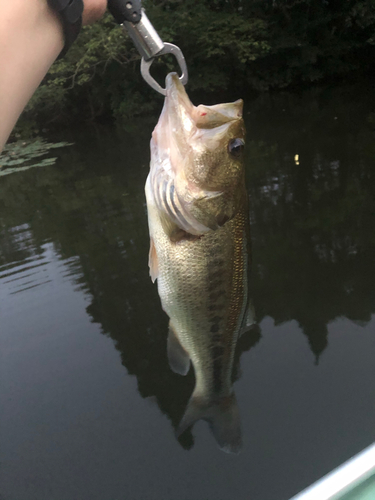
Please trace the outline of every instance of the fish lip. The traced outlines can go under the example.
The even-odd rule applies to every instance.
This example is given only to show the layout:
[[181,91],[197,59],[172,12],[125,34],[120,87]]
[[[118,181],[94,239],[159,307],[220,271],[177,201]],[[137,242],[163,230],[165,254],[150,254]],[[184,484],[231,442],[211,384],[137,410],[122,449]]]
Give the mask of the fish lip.
[[241,120],[243,115],[243,100],[239,99],[234,102],[210,106],[202,105],[194,106],[186,93],[185,88],[181,82],[177,73],[173,72],[168,74],[166,78],[166,95],[165,104],[169,116],[172,112],[174,116],[174,125],[182,126],[184,130],[190,134],[193,130],[202,129],[216,129],[221,126]]
[[166,93],[165,104],[167,113],[171,120],[171,124],[175,127],[182,127],[186,132],[191,132],[195,124],[194,113],[195,106],[191,102],[185,90],[184,86],[181,82],[177,73],[173,72],[167,75],[166,80]]
[[180,94],[184,94],[187,98],[187,95],[184,86],[181,82],[177,73],[175,72],[170,72],[166,77],[166,94],[167,98],[172,96],[173,92],[177,92]]
[[177,161],[170,160],[171,165],[178,164],[181,158],[186,156],[188,149],[188,139],[192,133],[194,133],[196,129],[194,121],[191,117],[194,107],[189,98],[182,83],[179,79],[178,74],[174,72],[167,75],[165,84],[166,92],[163,109],[152,135],[152,142],[151,149],[156,151],[160,148],[160,154],[164,159],[170,156],[170,152],[174,150],[177,156]]

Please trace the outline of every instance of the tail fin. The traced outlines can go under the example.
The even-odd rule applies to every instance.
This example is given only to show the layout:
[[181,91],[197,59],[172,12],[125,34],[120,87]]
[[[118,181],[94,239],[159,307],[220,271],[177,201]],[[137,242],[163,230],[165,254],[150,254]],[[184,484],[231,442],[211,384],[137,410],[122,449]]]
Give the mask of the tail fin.
[[234,393],[213,401],[207,400],[199,396],[193,394],[188,404],[184,415],[176,431],[177,437],[196,422],[202,419],[208,421],[212,432],[220,449],[228,453],[233,453],[238,454],[241,450],[242,444],[240,420],[238,407]]

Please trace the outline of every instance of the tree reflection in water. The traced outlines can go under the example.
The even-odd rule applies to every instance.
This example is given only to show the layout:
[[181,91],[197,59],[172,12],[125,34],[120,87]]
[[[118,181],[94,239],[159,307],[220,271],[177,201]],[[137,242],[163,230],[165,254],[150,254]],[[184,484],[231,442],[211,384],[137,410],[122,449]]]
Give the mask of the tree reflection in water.
[[[298,96],[287,94],[265,95],[248,104],[248,186],[251,209],[253,252],[251,288],[258,324],[268,315],[278,324],[295,319],[307,337],[316,362],[328,344],[327,324],[341,316],[364,325],[375,311],[375,290],[372,282],[375,271],[375,191],[374,174],[375,140],[374,97],[363,87],[335,89],[314,89]],[[63,261],[71,260],[71,279],[89,295],[91,302],[87,310],[93,321],[101,324],[102,332],[113,339],[128,373],[136,376],[141,396],[155,401],[176,428],[194,386],[193,371],[186,378],[175,374],[169,368],[166,355],[167,318],[162,311],[156,289],[149,279],[147,266],[148,236],[143,188],[148,168],[148,143],[152,127],[145,124],[135,132],[116,134],[102,129],[96,136],[85,135],[75,138],[76,147],[61,151],[61,158],[56,167],[4,177],[0,187],[0,272],[11,269],[15,261],[21,262],[43,254],[43,245],[50,241]],[[239,340],[234,378],[238,377],[240,355],[260,341],[260,328],[254,329]],[[192,436],[188,431],[179,440],[186,449],[193,445]],[[27,242],[17,236],[16,227],[28,227]],[[294,159],[299,154],[299,165]]]

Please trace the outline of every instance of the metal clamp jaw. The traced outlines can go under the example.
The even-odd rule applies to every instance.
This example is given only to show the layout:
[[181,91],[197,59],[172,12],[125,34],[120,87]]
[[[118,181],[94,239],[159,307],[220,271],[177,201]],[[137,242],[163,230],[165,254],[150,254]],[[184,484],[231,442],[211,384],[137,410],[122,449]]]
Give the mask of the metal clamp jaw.
[[157,57],[169,53],[173,54],[176,58],[180,68],[181,72],[180,80],[183,85],[186,85],[188,78],[187,66],[181,50],[175,45],[163,42],[149,20],[143,8],[142,10],[140,0],[108,0],[108,7],[117,22],[122,25],[124,29],[132,39],[138,51],[142,57],[141,66],[141,73],[146,82],[155,90],[166,96],[166,90],[161,87],[150,74],[150,68],[156,56]]

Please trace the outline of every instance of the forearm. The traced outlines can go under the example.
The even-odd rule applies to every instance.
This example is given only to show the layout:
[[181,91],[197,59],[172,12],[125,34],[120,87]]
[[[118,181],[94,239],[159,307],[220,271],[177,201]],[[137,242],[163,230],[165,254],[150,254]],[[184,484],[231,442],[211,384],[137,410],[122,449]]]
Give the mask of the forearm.
[[47,5],[47,0],[13,0],[5,2],[0,0],[0,152],[23,109],[63,47],[64,43],[62,26],[58,18]]

